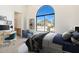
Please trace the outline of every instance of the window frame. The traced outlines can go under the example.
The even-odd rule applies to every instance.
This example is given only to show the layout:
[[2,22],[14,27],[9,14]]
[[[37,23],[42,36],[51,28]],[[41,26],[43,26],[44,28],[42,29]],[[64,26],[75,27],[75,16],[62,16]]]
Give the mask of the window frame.
[[[37,17],[44,17],[44,26],[45,24],[45,16],[54,15],[54,23],[55,21],[55,13],[50,13],[50,14],[38,15],[36,15],[36,31],[38,31],[37,28]],[[46,32],[45,29],[45,25],[44,28],[44,32]],[[55,27],[55,24],[54,25]],[[42,31],[41,30],[41,32],[42,32]]]

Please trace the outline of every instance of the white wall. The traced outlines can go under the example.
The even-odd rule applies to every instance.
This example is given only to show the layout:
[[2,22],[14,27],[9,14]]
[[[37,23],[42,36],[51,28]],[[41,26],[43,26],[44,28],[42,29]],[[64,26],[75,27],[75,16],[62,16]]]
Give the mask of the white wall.
[[[50,6],[54,7],[56,15],[55,13],[56,17],[55,15],[55,25],[56,31],[62,33],[68,30],[73,29],[74,29],[75,25],[78,25],[79,21],[78,22],[79,17],[79,13],[78,9],[79,11],[79,6],[69,5],[52,5]],[[27,15],[27,29],[29,29],[29,25],[28,27],[29,22],[28,22],[30,18],[32,18],[36,19],[36,13],[41,6],[42,5],[29,5],[28,7],[28,11],[26,15]]]
[[25,7],[27,8],[27,9],[26,16],[27,14],[26,20],[27,18],[26,25],[27,23],[26,27],[27,25],[26,29],[29,29],[29,19],[33,18],[34,20],[35,18],[35,25],[36,23],[36,14],[38,10],[41,6],[42,5],[29,5]]
[[76,17],[75,18],[76,11],[75,13],[76,9],[74,7],[76,6],[72,6],[66,5],[68,6],[63,5],[61,6],[54,6],[56,13],[55,19],[55,23],[56,31],[62,33],[68,30],[73,29],[74,26],[72,26],[76,23],[74,21]]

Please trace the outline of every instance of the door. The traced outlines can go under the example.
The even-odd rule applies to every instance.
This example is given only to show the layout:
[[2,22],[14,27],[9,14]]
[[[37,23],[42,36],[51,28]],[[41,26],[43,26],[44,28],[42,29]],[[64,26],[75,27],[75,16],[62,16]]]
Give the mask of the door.
[[14,15],[14,22],[15,30],[18,36],[21,36],[21,31],[22,23],[21,22],[22,18],[22,14],[18,12],[15,12]]

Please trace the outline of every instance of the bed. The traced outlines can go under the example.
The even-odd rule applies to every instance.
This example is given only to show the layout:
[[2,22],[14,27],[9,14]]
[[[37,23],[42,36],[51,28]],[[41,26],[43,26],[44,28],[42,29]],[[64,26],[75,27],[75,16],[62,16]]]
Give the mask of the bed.
[[[28,50],[31,51],[38,53],[40,52],[43,53],[50,53],[56,52],[60,53],[58,52],[63,52],[62,49],[62,45],[61,45],[54,43],[54,38],[57,34],[58,36],[58,33],[48,32],[44,32],[46,33],[41,33],[35,34],[30,38],[26,41],[26,45],[28,46]],[[59,33],[59,35],[60,35],[60,34]]]
[[[72,53],[79,53],[79,44],[76,44],[70,41],[69,40],[71,40],[71,38],[69,38],[69,40],[65,40],[62,36],[62,34],[59,34],[59,33],[53,33],[53,32],[41,32],[41,33],[37,33],[32,36],[30,38],[27,39],[27,41],[23,44],[26,45],[27,47],[25,48],[26,50],[28,50],[28,52],[34,52],[34,53],[62,53],[62,52],[72,52]],[[24,49],[24,48],[23,48]],[[27,49],[26,48],[27,48]]]

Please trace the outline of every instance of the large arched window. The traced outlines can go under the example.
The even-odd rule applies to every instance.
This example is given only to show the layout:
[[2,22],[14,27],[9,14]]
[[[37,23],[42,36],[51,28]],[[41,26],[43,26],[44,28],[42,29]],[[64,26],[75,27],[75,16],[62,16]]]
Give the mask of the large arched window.
[[40,7],[38,11],[37,10],[36,19],[36,30],[39,31],[54,31],[55,23],[55,13],[54,9],[50,6],[49,5],[45,5],[41,7]]

